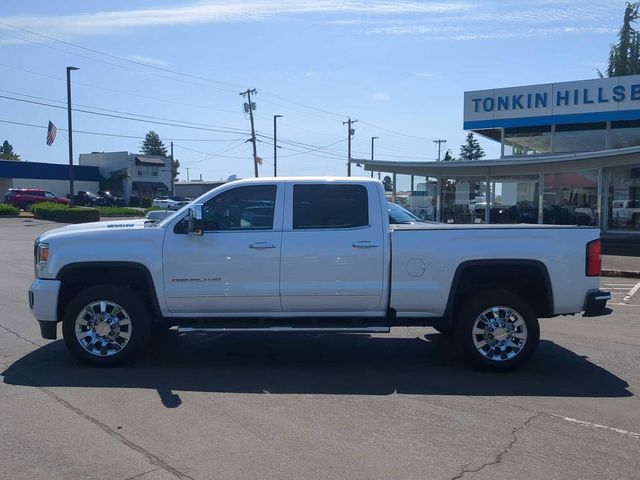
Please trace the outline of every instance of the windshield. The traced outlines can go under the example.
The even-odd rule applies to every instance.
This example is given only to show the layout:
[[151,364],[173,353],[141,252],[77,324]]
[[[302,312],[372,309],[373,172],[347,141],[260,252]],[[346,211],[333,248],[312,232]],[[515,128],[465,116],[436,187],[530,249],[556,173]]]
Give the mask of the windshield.
[[391,202],[387,202],[388,211],[389,215],[389,222],[392,224],[407,224],[416,222],[420,222],[420,219],[404,208],[396,204]]

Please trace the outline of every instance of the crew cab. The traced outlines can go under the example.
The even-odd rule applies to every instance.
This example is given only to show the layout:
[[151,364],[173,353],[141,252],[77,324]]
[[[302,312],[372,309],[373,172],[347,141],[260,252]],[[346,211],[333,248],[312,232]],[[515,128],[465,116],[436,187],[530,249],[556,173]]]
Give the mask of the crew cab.
[[449,335],[475,363],[494,370],[509,370],[526,362],[539,343],[539,318],[582,313],[587,317],[605,314],[609,293],[599,289],[601,265],[599,231],[593,228],[541,225],[458,225],[412,222],[391,225],[383,184],[373,179],[303,177],[254,179],[230,182],[212,190],[158,223],[141,220],[111,221],[67,226],[46,232],[35,240],[35,280],[29,290],[29,305],[45,339],[55,339],[59,321],[67,348],[81,360],[98,365],[116,364],[143,350],[156,334],[176,325],[181,332],[318,332],[385,333],[393,327],[430,326]]

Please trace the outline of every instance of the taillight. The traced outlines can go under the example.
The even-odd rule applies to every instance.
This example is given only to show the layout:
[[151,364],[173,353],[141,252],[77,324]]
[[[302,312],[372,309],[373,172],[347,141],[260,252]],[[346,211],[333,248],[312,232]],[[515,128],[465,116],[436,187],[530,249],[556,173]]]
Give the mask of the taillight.
[[601,258],[601,241],[599,238],[588,243],[586,247],[586,276],[600,276],[602,263]]

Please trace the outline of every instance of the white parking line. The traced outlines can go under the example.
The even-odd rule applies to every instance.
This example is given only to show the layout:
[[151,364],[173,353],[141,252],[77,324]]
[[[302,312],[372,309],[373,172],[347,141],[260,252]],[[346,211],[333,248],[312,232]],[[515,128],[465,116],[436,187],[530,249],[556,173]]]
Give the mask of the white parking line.
[[600,429],[608,431],[640,440],[640,433],[633,432],[624,430],[619,428],[607,426],[599,424],[559,415],[554,414],[550,414],[550,416],[572,423],[573,423],[590,428],[596,429]]
[[636,292],[640,289],[640,282],[637,282],[625,297],[624,297],[623,301],[625,301],[625,302],[631,299]]

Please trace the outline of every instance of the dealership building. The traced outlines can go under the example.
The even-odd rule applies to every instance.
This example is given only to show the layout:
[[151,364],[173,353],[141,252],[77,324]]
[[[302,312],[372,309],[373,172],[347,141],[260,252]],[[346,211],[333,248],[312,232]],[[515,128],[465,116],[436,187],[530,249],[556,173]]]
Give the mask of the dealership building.
[[500,158],[471,161],[429,162],[405,162],[352,159],[369,171],[391,176],[395,179],[393,197],[422,218],[454,223],[539,223],[599,226],[604,232],[640,233],[640,75],[465,92],[464,97],[464,129],[500,143]]

